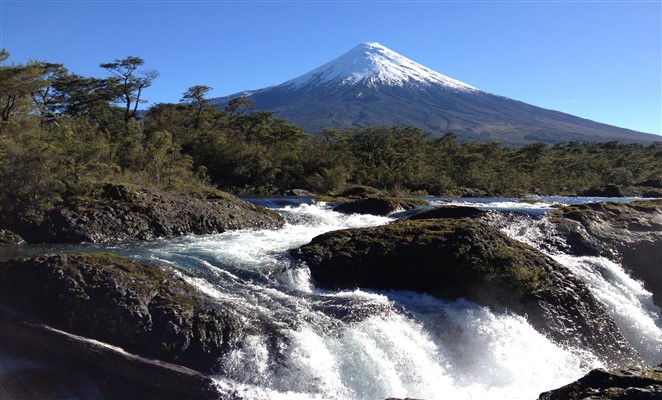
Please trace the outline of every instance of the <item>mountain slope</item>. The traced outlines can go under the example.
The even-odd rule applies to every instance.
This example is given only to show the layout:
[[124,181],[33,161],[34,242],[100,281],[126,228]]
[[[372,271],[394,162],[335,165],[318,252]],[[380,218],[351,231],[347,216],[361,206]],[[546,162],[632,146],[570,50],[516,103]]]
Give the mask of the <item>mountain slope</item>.
[[596,122],[555,111],[545,109],[485,92],[427,68],[376,43],[363,43],[336,59],[308,73],[278,85],[254,91],[248,91],[212,100],[221,107],[233,98],[243,96],[253,101],[257,109],[270,111],[313,132],[326,128],[341,128],[358,126],[399,124],[418,127],[437,136],[453,130],[461,140],[498,141],[515,145],[538,141],[553,143],[572,141],[612,141],[648,143],[662,140],[660,136],[643,133]]

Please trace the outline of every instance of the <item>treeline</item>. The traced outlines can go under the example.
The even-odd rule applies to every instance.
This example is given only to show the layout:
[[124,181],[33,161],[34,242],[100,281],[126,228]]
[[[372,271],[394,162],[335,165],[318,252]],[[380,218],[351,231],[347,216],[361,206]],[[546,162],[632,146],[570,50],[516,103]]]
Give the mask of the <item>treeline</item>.
[[248,100],[241,98],[231,101],[224,110],[210,104],[206,97],[211,87],[199,85],[188,88],[179,104],[156,104],[143,113],[144,93],[158,76],[157,71],[143,70],[144,59],[131,57],[99,65],[107,73],[105,78],[85,77],[70,73],[63,65],[43,62],[7,64],[9,54],[3,50],[0,54],[0,211],[5,216],[39,211],[69,196],[94,196],[105,182],[120,182],[176,192],[194,192],[216,187],[238,193],[276,193],[287,188],[302,188],[318,193],[334,192],[349,184],[367,185],[396,192],[442,195],[460,195],[471,191],[493,195],[554,194],[574,194],[608,185],[630,186],[642,181],[662,179],[662,145],[643,146],[634,144],[604,143],[571,143],[549,146],[539,142],[518,148],[503,147],[497,143],[460,143],[452,132],[433,140],[420,129],[400,126],[329,130],[310,136],[301,128],[264,111],[256,111]]

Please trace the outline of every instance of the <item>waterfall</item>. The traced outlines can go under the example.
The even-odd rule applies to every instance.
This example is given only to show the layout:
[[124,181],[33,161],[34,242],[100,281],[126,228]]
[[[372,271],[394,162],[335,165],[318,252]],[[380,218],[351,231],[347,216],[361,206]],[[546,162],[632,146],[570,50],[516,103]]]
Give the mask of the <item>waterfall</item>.
[[283,251],[305,244],[323,232],[344,228],[373,226],[390,222],[391,218],[339,214],[320,204],[280,205],[275,209],[287,219],[286,227],[276,231],[242,231],[153,242],[115,249],[126,256],[170,265],[184,272],[181,276],[210,296],[240,313],[246,326],[251,328],[237,347],[224,356],[217,379],[218,389],[228,396],[249,399],[382,399],[389,397],[476,399],[532,399],[543,391],[560,386],[601,365],[594,355],[574,349],[560,347],[533,329],[523,317],[506,312],[497,312],[465,300],[444,301],[422,294],[408,292],[363,290],[332,292],[316,289],[306,268],[293,267]]
[[493,224],[510,237],[528,244],[542,251],[570,270],[586,284],[594,295],[608,311],[631,346],[635,348],[650,366],[662,363],[662,310],[654,304],[652,294],[645,289],[641,282],[635,280],[627,274],[622,265],[605,257],[589,256],[574,256],[564,252],[568,247],[563,238],[558,235],[553,225],[545,218],[522,214],[491,213],[491,220]]
[[[129,258],[169,266],[184,279],[238,315],[245,329],[239,343],[223,356],[215,382],[226,398],[251,399],[384,399],[390,397],[432,399],[533,399],[544,391],[559,387],[579,378],[591,369],[604,366],[594,354],[574,348],[561,347],[531,327],[524,317],[505,311],[496,311],[465,300],[445,301],[423,294],[410,292],[358,290],[333,292],[316,289],[307,268],[294,264],[286,254],[286,250],[301,246],[322,233],[337,229],[375,226],[390,222],[394,218],[363,215],[345,215],[334,212],[323,203],[272,201],[268,205],[285,217],[287,224],[280,230],[240,231],[139,243],[95,246],[84,250],[112,251]],[[660,311],[640,284],[627,276],[620,265],[599,257],[572,257],[563,252],[564,244],[542,215],[552,204],[523,205],[510,201],[500,202],[478,204],[484,208],[505,210],[522,207],[531,214],[511,217],[502,212],[494,213],[491,222],[509,236],[538,248],[569,268],[583,280],[612,314],[627,339],[651,363],[660,362]]]

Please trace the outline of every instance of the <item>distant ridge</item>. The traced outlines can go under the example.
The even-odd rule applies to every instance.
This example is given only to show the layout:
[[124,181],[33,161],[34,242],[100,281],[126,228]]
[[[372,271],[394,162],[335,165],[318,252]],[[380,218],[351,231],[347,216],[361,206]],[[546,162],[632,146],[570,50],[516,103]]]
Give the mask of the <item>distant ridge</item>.
[[340,128],[366,126],[389,126],[394,124],[418,127],[437,136],[452,131],[463,141],[499,141],[505,144],[518,145],[541,141],[549,144],[572,141],[588,142],[607,141],[649,144],[662,140],[661,136],[621,128],[538,107],[504,97],[491,94],[427,68],[377,43],[372,42],[361,44],[334,60],[298,77],[268,88],[241,92],[211,101],[223,108],[229,100],[241,96],[251,100],[257,109],[271,111],[277,116],[304,127],[308,132],[316,132],[324,128]]

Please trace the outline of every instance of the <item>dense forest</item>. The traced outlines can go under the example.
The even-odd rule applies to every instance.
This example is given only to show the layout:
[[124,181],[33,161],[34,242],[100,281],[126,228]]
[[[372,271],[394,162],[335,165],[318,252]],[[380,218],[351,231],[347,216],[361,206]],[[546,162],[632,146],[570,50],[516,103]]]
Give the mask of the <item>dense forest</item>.
[[129,57],[100,65],[105,77],[85,77],[69,72],[63,65],[36,61],[23,64],[8,63],[9,53],[3,49],[0,56],[0,211],[4,216],[42,210],[70,196],[88,197],[96,194],[104,183],[113,182],[183,193],[203,192],[214,187],[237,193],[273,194],[289,188],[301,188],[317,193],[333,193],[348,185],[366,185],[402,194],[424,194],[443,195],[486,194],[502,196],[580,194],[595,188],[614,187],[629,188],[646,181],[658,188],[662,177],[662,144],[647,146],[615,143],[570,143],[548,146],[540,142],[517,148],[503,146],[498,143],[460,143],[450,131],[438,139],[428,139],[428,133],[415,128],[399,126],[328,130],[312,134],[268,112],[255,110],[249,100],[237,97],[224,110],[210,105],[205,97],[212,88],[202,85],[189,87],[178,104],[158,103],[141,112],[145,92],[159,75],[156,71],[144,69],[144,59]]

